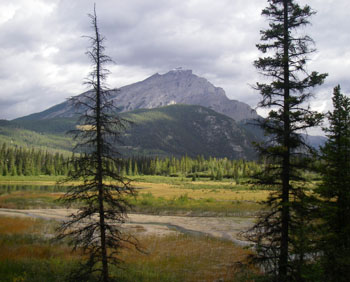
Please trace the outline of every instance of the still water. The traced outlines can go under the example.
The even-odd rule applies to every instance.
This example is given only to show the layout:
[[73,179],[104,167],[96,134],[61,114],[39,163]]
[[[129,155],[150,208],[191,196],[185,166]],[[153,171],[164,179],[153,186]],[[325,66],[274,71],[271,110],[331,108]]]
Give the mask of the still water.
[[66,192],[69,187],[68,186],[46,185],[33,185],[13,184],[0,184],[0,195],[5,193],[18,192]]

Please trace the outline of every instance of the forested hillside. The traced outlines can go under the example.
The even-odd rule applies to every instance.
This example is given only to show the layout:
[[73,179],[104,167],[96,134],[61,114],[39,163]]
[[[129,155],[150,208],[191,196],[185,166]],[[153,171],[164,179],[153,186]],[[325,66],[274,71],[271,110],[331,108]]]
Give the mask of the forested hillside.
[[133,125],[128,130],[122,140],[127,146],[122,148],[123,154],[128,154],[128,150],[134,150],[136,154],[146,155],[161,156],[171,155],[179,157],[186,155],[193,157],[200,155],[207,157],[215,157],[235,159],[252,159],[256,158],[255,150],[252,145],[253,135],[239,125],[232,119],[207,108],[199,106],[183,105],[174,105],[170,106],[148,110],[139,110],[123,114],[122,117],[132,121]]
[[[253,130],[247,130],[245,126],[240,125],[230,118],[205,107],[190,105],[172,105],[160,108],[136,110],[132,112],[122,113],[121,117],[132,122],[121,137],[121,143],[116,145],[124,156],[173,156],[179,157],[187,155],[194,158],[198,155],[202,155],[208,158],[213,157],[236,159],[252,159],[256,158],[255,150],[252,145],[252,141],[256,141],[260,136]],[[55,118],[35,120],[20,119],[0,124],[0,142],[57,151],[69,151],[73,149],[72,136],[65,134],[76,127],[77,122],[76,118]]]
[[[64,133],[59,133],[55,132],[55,126],[58,122],[53,121],[42,129],[40,123],[33,122],[26,124],[22,124],[11,121],[0,121],[0,143],[5,143],[10,145],[31,148],[42,149],[47,150],[51,152],[60,152],[66,155],[70,155],[73,146],[72,140],[69,136]],[[47,133],[44,128],[49,130]]]

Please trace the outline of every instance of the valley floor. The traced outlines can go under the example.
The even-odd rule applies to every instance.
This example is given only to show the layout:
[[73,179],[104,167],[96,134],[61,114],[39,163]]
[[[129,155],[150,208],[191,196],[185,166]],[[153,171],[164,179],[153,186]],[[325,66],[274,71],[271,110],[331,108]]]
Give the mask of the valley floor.
[[[197,217],[154,215],[137,214],[129,214],[128,221],[124,226],[124,228],[137,231],[138,235],[155,235],[160,236],[169,235],[173,235],[177,233],[187,234],[199,236],[208,236],[220,239],[228,240],[243,246],[250,244],[242,240],[241,241],[240,233],[252,226],[254,218],[250,217]],[[0,208],[0,216],[13,216],[38,218],[48,220],[56,220],[60,221],[66,219],[68,215],[75,212],[75,210],[69,209],[31,209],[27,210],[13,209],[6,209]]]
[[[134,178],[133,184],[139,196],[131,201],[135,208],[128,215],[128,221],[123,226],[125,233],[134,234],[147,253],[140,253],[136,250],[128,249],[120,254],[125,263],[124,270],[117,269],[113,270],[119,281],[127,282],[144,281],[173,282],[222,281],[255,281],[251,278],[259,273],[256,269],[247,267],[243,263],[251,251],[247,248],[248,244],[239,234],[253,225],[256,214],[260,208],[258,202],[268,196],[268,191],[256,189],[249,184],[236,184],[230,180],[218,181],[203,180],[195,182],[185,178],[149,177]],[[67,187],[54,185],[58,179],[46,177],[39,178],[31,177],[0,177],[0,273],[1,281],[28,281],[32,282],[47,281],[65,281],[63,277],[82,259],[79,253],[72,253],[67,243],[58,243],[52,240],[56,235],[55,231],[59,223],[77,209],[67,209],[56,200],[66,192]]]

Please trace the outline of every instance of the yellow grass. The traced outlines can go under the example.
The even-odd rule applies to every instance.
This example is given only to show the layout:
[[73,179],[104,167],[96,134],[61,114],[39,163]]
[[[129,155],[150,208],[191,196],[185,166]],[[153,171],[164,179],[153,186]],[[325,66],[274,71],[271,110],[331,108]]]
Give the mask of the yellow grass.
[[[63,195],[63,193],[59,193],[57,192],[53,193],[47,192],[41,192],[39,193],[31,191],[17,191],[6,194],[0,195],[0,208],[22,208],[21,204],[17,203],[19,202],[32,201],[30,202],[47,201],[47,200],[52,201],[58,199],[59,197]],[[34,205],[35,207],[34,203],[31,205]]]
[[2,217],[1,215],[0,220],[0,234],[14,234],[29,233],[33,233],[37,228],[39,224],[38,220],[30,218],[25,218],[15,217],[17,218],[9,217]]
[[251,201],[258,202],[256,201],[266,200],[270,192],[263,190],[242,190],[238,191],[223,189],[216,189],[212,190],[206,189],[186,189],[175,185],[159,183],[151,183],[137,182],[132,184],[135,187],[142,187],[142,189],[138,190],[140,194],[147,193],[151,193],[155,197],[162,197],[166,199],[171,199],[186,194],[193,199],[206,199],[211,198],[220,201],[224,200],[233,201]]
[[[201,184],[212,185],[214,189],[193,189],[183,188],[183,186],[161,183],[132,182],[132,187],[141,188],[136,190],[141,194],[150,193],[155,197],[162,197],[166,199],[171,199],[186,194],[193,199],[208,199],[208,198],[220,201],[224,200],[235,201],[253,201],[255,202],[267,199],[270,192],[265,190],[248,190],[220,189],[227,187],[235,187],[231,184],[225,184],[218,182],[196,182],[190,183],[197,185]],[[39,194],[27,192],[13,192],[8,195],[0,195],[0,201],[9,198],[33,198],[38,197]],[[40,193],[40,197],[49,197],[55,199],[61,196],[63,193]],[[56,185],[55,182],[44,181],[46,182],[30,182],[34,185]],[[20,180],[11,182],[0,182],[4,184],[21,184]],[[73,183],[65,183],[65,185],[76,185],[80,183],[75,182]]]
[[16,246],[10,245],[5,245],[1,247],[0,254],[0,260],[11,260],[34,259],[48,259],[53,258],[70,259],[79,257],[79,253],[72,253],[71,249],[67,246],[60,246],[56,245],[54,246],[47,244],[41,245],[43,244],[21,244]]
[[35,242],[35,239],[30,239],[28,242],[28,238],[33,238],[25,236],[37,236],[35,238],[39,238],[42,236],[53,235],[54,229],[51,222],[46,221],[39,219],[16,217],[10,217],[0,216],[0,260],[20,260],[24,258],[33,259],[37,258],[40,259],[47,259],[57,257],[68,259],[79,256],[76,254],[72,254],[71,249],[67,246],[60,246],[56,245],[54,246],[48,243]]
[[[172,235],[170,236],[139,236],[139,242],[146,253],[142,253],[132,248],[122,250],[120,257],[126,264],[142,271],[147,271],[151,269],[157,273],[177,273],[176,277],[183,277],[183,282],[208,281],[217,281],[220,279],[225,279],[222,281],[233,281],[241,269],[235,268],[237,262],[244,262],[250,251],[241,248],[228,241],[217,240],[204,237],[197,237],[182,235]],[[18,261],[25,259],[52,259],[50,258],[69,260],[81,258],[81,253],[72,253],[70,248],[63,244],[52,244],[48,241],[36,242],[31,243],[20,237],[2,237],[5,235],[21,235],[36,234],[36,236],[45,236],[50,233],[45,230],[45,226],[50,223],[40,220],[28,218],[6,217],[0,217],[0,263],[5,260]],[[14,238],[4,240],[3,238]]]
[[[190,183],[193,185],[206,185],[215,186],[226,187],[230,187],[235,186],[234,182],[228,182],[212,181],[200,181],[196,180],[198,181],[191,181]],[[247,186],[252,186],[251,184],[247,184]]]
[[9,194],[2,195],[0,198],[2,199],[15,198],[21,198],[34,199],[40,197],[45,197],[55,199],[59,197],[65,193],[59,192],[49,192],[45,193],[41,192],[40,193],[21,191],[17,191]]
[[148,254],[143,254],[134,250],[123,250],[122,257],[127,264],[147,265],[151,265],[160,271],[180,273],[184,274],[184,281],[190,282],[201,281],[218,281],[218,279],[225,279],[222,281],[232,281],[237,274],[238,269],[235,267],[237,262],[243,262],[250,252],[227,241],[216,240],[204,237],[194,237],[182,235],[174,235],[165,237],[150,236],[139,238],[141,242]]
[[[25,181],[17,180],[1,180],[0,183],[0,185],[30,185],[47,186],[53,186],[57,185],[57,182],[55,181],[46,181],[48,180],[43,181],[37,180],[39,181],[33,181],[23,180]],[[69,184],[68,184],[66,185],[71,185]],[[73,186],[73,183],[72,184]]]

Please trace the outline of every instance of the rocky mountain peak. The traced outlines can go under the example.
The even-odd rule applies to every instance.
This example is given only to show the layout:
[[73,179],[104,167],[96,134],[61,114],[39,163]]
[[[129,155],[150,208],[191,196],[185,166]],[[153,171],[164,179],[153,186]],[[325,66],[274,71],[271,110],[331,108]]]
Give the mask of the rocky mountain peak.
[[[164,74],[157,73],[142,81],[122,87],[118,90],[111,90],[111,97],[114,101],[116,106],[123,112],[139,109],[151,109],[174,104],[180,104],[197,105],[206,107],[230,117],[237,121],[247,119],[258,118],[257,113],[246,104],[235,100],[230,100],[226,95],[223,89],[215,86],[206,79],[193,74],[192,70],[176,68]],[[32,119],[35,115],[41,119],[57,117],[69,117],[74,115],[74,109],[67,101],[38,114],[31,115]]]
[[257,114],[249,105],[235,100],[230,100],[223,89],[215,86],[206,79],[193,74],[192,70],[177,68],[163,74],[155,74],[145,80],[138,83],[127,86],[121,88],[119,92],[115,94],[114,98],[116,102],[123,106],[122,111],[129,111],[140,108],[155,108],[172,104],[187,104],[204,106],[226,115],[237,121],[248,119],[256,118]]
[[182,67],[179,67],[175,68],[169,71],[167,74],[171,74],[184,75],[190,75],[192,74],[192,70],[188,69],[183,69]]

